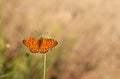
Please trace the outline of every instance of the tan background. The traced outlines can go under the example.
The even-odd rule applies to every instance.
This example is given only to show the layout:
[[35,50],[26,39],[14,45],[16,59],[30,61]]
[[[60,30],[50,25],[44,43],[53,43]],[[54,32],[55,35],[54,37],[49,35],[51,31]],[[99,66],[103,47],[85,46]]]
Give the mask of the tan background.
[[[40,55],[36,57],[32,56],[27,48],[21,43],[24,38],[29,37],[38,37],[43,34],[46,34],[48,31],[48,35],[52,36],[54,39],[58,40],[59,44],[57,47],[54,48],[48,56],[48,67],[50,63],[49,60],[53,57],[52,52],[55,52],[55,57],[52,62],[52,67],[50,64],[50,67],[47,72],[48,76],[49,76],[48,79],[120,79],[120,23],[120,1],[118,0],[6,0],[2,1],[2,0],[0,2],[1,9],[0,14],[1,21],[0,22],[0,32],[1,36],[0,39],[1,47],[0,49],[2,54],[1,55],[3,58],[0,69],[4,69],[4,63],[8,63],[9,62],[5,59],[12,60],[12,63],[10,62],[11,65],[13,62],[22,63],[20,64],[24,63],[21,61],[29,62],[24,60],[26,60],[23,56],[24,56],[25,52],[29,52],[30,56],[29,59],[34,60],[30,62],[33,63],[38,63],[37,59],[38,60]],[[25,70],[23,66],[23,71],[19,71],[19,67],[18,65],[18,70],[15,71],[19,73],[26,72],[23,74],[21,74],[22,78],[21,77],[17,75],[16,77],[10,76],[6,76],[12,79],[42,79],[42,75],[38,75],[40,74],[42,70],[40,70],[39,74],[33,74],[38,70],[34,70],[34,67],[30,67],[25,65],[24,66],[29,68]],[[15,70],[16,66],[16,64],[14,64],[14,65],[11,69]],[[34,72],[31,71],[31,73],[28,71],[32,68]],[[7,44],[8,46],[11,45],[9,49],[6,48]],[[19,58],[19,61],[15,61],[14,59],[18,60]],[[23,57],[23,58],[24,59],[20,59],[20,57]],[[7,79],[4,76],[3,79]],[[7,52],[5,51],[3,50],[7,50]],[[31,75],[29,74],[32,74],[32,78]],[[27,76],[27,78],[24,77]],[[33,59],[36,58],[35,60]]]

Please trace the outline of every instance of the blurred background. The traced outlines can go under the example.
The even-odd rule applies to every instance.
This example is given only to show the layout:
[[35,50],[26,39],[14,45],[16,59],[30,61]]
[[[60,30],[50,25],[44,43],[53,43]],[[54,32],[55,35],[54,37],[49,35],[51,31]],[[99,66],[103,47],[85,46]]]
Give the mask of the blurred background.
[[42,34],[46,34],[52,37],[60,43],[54,48],[48,52],[47,57],[47,72],[46,70],[47,79],[120,79],[120,42],[120,1],[118,0],[0,0],[0,79],[43,79],[43,54],[32,54],[27,47],[23,46],[22,40],[28,37],[32,37],[39,38]]

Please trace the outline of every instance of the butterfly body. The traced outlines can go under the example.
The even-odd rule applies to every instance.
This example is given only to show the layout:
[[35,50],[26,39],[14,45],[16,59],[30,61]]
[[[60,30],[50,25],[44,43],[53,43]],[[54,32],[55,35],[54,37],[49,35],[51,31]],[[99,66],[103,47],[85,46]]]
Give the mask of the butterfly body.
[[58,44],[58,42],[56,40],[52,39],[38,38],[27,38],[23,40],[23,44],[28,47],[31,52],[34,53],[42,53],[43,54],[48,52],[48,50],[52,48]]

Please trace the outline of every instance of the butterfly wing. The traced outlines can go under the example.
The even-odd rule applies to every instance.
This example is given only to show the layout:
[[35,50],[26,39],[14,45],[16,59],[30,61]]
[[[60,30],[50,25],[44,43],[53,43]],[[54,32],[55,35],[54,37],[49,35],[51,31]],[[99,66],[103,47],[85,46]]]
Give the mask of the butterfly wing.
[[52,48],[58,44],[58,42],[52,39],[44,39],[40,38],[41,42],[42,42],[39,49],[40,51],[40,53],[44,53],[48,52],[48,50]]
[[58,43],[56,40],[52,39],[44,39],[43,42],[46,47],[50,49],[56,46]]
[[49,49],[45,48],[41,47],[43,48],[39,48],[39,53],[40,53],[44,54],[48,52]]
[[38,38],[27,38],[23,40],[23,44],[29,48],[32,53],[36,53],[39,52],[39,48],[38,44],[39,40]]

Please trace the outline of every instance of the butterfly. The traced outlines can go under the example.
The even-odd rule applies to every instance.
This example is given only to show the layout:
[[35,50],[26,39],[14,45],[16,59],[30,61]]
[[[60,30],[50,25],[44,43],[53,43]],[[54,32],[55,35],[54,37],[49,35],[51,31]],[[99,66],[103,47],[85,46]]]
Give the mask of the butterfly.
[[40,37],[42,38],[27,38],[23,40],[23,44],[28,47],[31,52],[34,53],[40,53],[44,54],[48,52],[49,50],[50,49],[56,46],[58,43],[57,41],[53,39],[44,38]]

